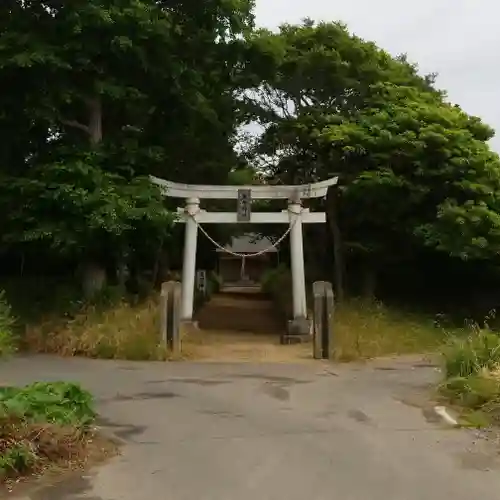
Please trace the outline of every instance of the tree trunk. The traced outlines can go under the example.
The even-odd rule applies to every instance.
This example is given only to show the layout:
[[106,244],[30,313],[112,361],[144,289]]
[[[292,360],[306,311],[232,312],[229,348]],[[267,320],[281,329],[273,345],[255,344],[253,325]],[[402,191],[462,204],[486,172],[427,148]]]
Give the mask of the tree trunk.
[[120,289],[121,290],[125,291],[126,287],[126,283],[128,278],[128,268],[125,261],[123,259],[118,262],[117,267],[117,283]]
[[342,302],[345,296],[344,289],[344,260],[340,227],[338,223],[338,186],[330,186],[327,191],[326,204],[326,211],[327,223],[333,240],[334,262],[334,287],[337,301]]
[[89,112],[89,126],[88,124],[91,145],[95,146],[101,143],[103,138],[102,125],[102,107],[101,100],[99,96],[92,98],[87,101]]
[[140,271],[136,254],[132,252],[129,259],[129,263],[128,268],[129,272],[128,275],[128,279],[126,285],[128,292],[135,296],[138,296],[140,292],[140,276],[139,278]]
[[[103,138],[102,123],[102,104],[100,96],[99,95],[86,99],[88,111],[88,124],[81,123],[75,120],[61,119],[61,123],[67,126],[83,130],[89,137],[90,144],[93,148],[100,144]],[[83,262],[80,268],[82,273],[82,285],[84,296],[88,299],[93,297],[105,287],[107,283],[107,279],[106,266],[93,260],[88,260]]]
[[378,271],[376,267],[371,263],[373,262],[368,262],[365,270],[363,275],[362,288],[362,293],[363,297],[370,300],[374,300],[376,298],[376,294],[378,277]]
[[[94,261],[93,262],[84,264],[83,270],[83,281],[84,293],[86,298],[91,298],[104,289],[108,283],[108,275],[106,267]],[[102,142],[102,114],[101,101],[99,96],[87,100],[89,115],[88,131],[91,145],[94,147]]]
[[88,113],[88,124],[82,123],[76,120],[61,118],[61,123],[66,126],[78,129],[83,131],[88,135],[90,143],[94,147],[101,143],[103,138],[102,123],[102,104],[101,97],[98,95],[94,97],[85,99],[85,102],[87,106]]
[[105,268],[94,261],[88,261],[83,264],[81,269],[82,273],[82,288],[85,299],[90,300],[96,297],[105,287],[107,283],[107,277]]
[[168,253],[165,251],[163,238],[159,246],[155,258],[152,275],[152,280],[153,286],[157,287],[161,285],[165,278],[167,274],[168,266]]

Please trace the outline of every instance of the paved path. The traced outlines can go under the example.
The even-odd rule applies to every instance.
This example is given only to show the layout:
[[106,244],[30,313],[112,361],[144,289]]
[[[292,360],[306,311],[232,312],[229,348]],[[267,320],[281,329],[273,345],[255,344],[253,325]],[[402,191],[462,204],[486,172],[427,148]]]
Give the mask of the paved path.
[[151,364],[78,360],[38,357],[19,359],[0,365],[2,383],[26,383],[35,379],[76,379],[97,395],[104,423],[126,441],[122,455],[83,477],[70,478],[55,486],[42,488],[22,500],[333,500],[427,500],[442,499],[465,500],[498,500],[500,493],[500,476],[496,452],[491,443],[477,438],[470,431],[442,429],[419,404],[425,401],[424,389],[437,375],[435,369],[410,360],[378,362],[367,366],[333,366],[321,363],[292,365],[189,363]]

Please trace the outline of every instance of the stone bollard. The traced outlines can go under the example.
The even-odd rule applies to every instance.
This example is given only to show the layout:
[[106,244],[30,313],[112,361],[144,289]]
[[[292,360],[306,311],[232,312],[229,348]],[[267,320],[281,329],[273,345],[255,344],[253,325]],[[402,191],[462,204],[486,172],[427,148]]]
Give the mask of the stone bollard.
[[180,338],[180,315],[181,293],[181,283],[176,281],[170,281],[162,284],[160,299],[160,336],[162,344],[166,347],[170,349],[172,353],[176,354],[180,352],[181,347]]
[[323,281],[313,283],[314,310],[313,329],[313,354],[315,359],[332,359],[334,352],[334,296],[331,283]]
[[168,338],[168,300],[170,285],[171,282],[165,282],[161,284],[160,303],[160,337],[162,345],[166,347],[168,343],[167,336]]
[[170,345],[169,346],[173,353],[176,354],[180,353],[181,349],[181,331],[180,327],[181,323],[181,282],[175,282],[172,297],[172,328],[170,337],[169,341]]

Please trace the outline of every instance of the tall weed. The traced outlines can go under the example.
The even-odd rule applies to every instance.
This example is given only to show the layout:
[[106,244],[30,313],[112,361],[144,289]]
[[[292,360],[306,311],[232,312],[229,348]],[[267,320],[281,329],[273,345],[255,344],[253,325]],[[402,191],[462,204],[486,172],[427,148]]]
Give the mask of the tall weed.
[[[500,422],[500,336],[489,328],[486,322],[484,328],[472,324],[472,333],[466,338],[451,338],[442,350],[445,379],[439,388],[442,395],[450,402],[463,408],[464,414],[464,420],[468,425],[483,426],[493,422]],[[473,420],[481,425],[469,424],[468,416],[472,411],[474,416]]]
[[496,370],[500,365],[500,336],[489,330],[475,330],[467,339],[453,338],[446,344],[443,350],[445,373],[447,378],[456,377],[467,377],[471,375],[476,375],[485,370],[489,372]]
[[58,318],[28,327],[25,338],[28,348],[36,352],[47,352],[59,354],[65,356],[80,356],[107,359],[150,360],[166,360],[169,356],[167,349],[161,344],[159,321],[159,305],[157,296],[135,305],[124,302],[118,303],[107,308],[103,307],[89,306],[81,310],[79,314],[65,320]]
[[10,304],[6,301],[5,291],[0,290],[0,357],[12,354],[16,349],[16,344],[14,334],[14,329],[15,321]]

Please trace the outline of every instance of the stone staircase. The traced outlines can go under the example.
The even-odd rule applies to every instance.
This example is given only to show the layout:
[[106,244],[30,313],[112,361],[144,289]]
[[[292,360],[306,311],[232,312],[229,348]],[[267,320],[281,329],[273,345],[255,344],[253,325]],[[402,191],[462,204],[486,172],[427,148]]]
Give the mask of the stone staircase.
[[276,310],[275,304],[257,287],[226,287],[219,293],[212,296],[211,300],[204,305],[196,315],[196,319],[201,330],[227,331],[234,331],[247,332],[255,334],[275,334],[279,336],[285,330],[285,323]]

